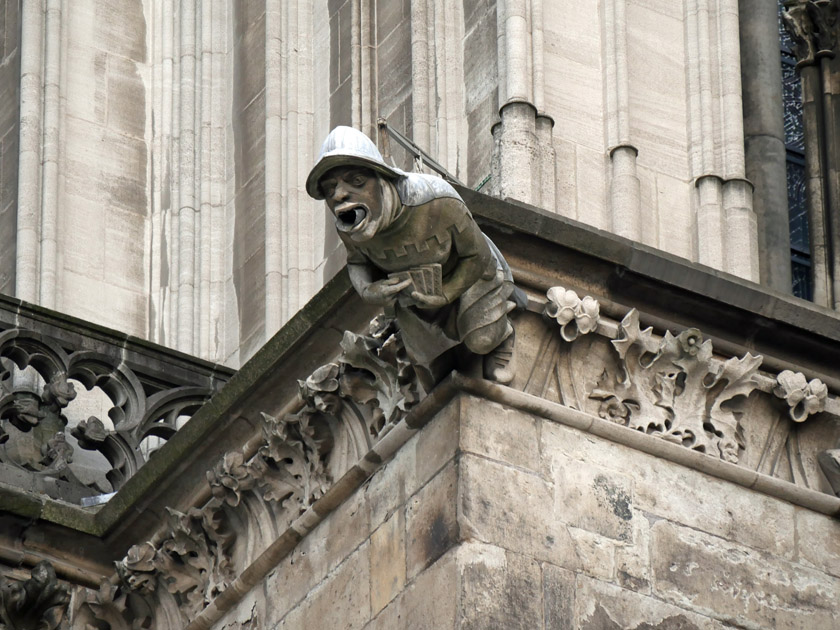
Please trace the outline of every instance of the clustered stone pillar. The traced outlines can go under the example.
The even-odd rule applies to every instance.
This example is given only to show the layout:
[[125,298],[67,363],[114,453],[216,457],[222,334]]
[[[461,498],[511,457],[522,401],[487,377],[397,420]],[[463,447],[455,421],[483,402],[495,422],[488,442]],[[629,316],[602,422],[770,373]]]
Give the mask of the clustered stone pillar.
[[493,192],[503,198],[512,198],[553,210],[555,199],[555,155],[552,136],[553,120],[544,113],[544,79],[542,22],[543,18],[543,0],[499,0],[497,4],[497,18],[500,32],[498,40],[500,120],[494,126]]
[[752,185],[746,180],[741,79],[738,0],[697,0],[685,4],[689,115],[689,146],[690,170],[697,188],[696,199],[697,261],[701,263],[753,281],[759,281],[759,269],[756,219],[753,208]]
[[840,310],[840,61],[837,57],[840,22],[838,0],[788,0],[783,16],[786,28],[795,42],[795,53],[802,86],[807,192],[807,201],[813,282],[813,298],[815,303]]
[[746,162],[746,176],[754,185],[753,205],[757,222],[760,279],[764,285],[779,291],[789,293],[791,289],[790,236],[786,181],[786,156],[782,101],[782,79],[779,55],[779,39],[777,5],[766,0],[739,0],[740,25],[741,66]]

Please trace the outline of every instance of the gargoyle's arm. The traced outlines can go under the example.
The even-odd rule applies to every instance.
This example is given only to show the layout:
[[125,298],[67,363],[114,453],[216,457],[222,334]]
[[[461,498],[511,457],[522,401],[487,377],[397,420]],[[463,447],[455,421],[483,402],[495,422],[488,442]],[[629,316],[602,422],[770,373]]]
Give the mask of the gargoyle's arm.
[[449,304],[454,301],[470,287],[483,277],[495,271],[495,265],[493,257],[484,237],[474,220],[470,219],[468,225],[459,232],[453,230],[453,247],[458,257],[458,261],[453,271],[443,281],[443,292]]
[[377,275],[381,275],[376,268],[365,262],[352,262],[349,258],[347,266],[351,284],[363,300],[369,303],[379,305],[385,305],[392,301],[395,295],[410,285],[410,280],[401,280],[397,278],[391,278],[377,279]]

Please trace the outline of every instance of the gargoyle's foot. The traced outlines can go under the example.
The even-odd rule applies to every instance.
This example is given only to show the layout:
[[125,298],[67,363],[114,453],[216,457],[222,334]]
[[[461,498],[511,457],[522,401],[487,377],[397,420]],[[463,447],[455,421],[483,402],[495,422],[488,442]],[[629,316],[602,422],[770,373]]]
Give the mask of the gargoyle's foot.
[[821,452],[818,456],[818,460],[821,468],[834,492],[838,496],[840,496],[840,449],[834,449]]
[[502,343],[484,357],[484,378],[503,384],[507,384],[511,382],[514,376],[515,350],[515,332],[512,332]]

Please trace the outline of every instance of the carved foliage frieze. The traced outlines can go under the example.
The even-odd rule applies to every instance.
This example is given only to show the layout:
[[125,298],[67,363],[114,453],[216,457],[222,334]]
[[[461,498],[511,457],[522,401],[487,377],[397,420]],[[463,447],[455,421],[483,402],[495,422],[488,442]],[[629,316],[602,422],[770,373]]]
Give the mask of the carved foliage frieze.
[[726,461],[737,462],[744,443],[737,405],[759,386],[755,377],[763,358],[748,353],[742,358],[731,358],[722,362],[713,358],[711,340],[704,340],[698,329],[688,329],[675,336],[668,332],[661,338],[654,337],[651,327],[641,331],[637,312],[634,308],[621,322],[618,337],[611,342],[619,358],[617,371],[608,365],[590,397],[600,401],[599,415],[604,418],[704,453],[718,456]]
[[[167,527],[149,542],[133,546],[117,565],[118,587],[104,589],[85,606],[90,613],[115,616],[126,606],[120,598],[126,595],[159,605],[150,608],[160,609],[162,597],[171,596],[180,615],[190,620],[228,586],[234,574],[235,522],[252,528],[251,535],[269,540],[278,535],[325,493],[331,483],[355,463],[419,401],[422,392],[394,321],[383,317],[374,320],[367,335],[345,332],[338,359],[315,370],[307,379],[298,382],[299,410],[279,417],[262,412],[257,446],[227,452],[206,475],[213,497],[204,506],[182,513],[170,509]],[[255,503],[271,513],[272,532],[257,532],[258,523],[247,516]]]

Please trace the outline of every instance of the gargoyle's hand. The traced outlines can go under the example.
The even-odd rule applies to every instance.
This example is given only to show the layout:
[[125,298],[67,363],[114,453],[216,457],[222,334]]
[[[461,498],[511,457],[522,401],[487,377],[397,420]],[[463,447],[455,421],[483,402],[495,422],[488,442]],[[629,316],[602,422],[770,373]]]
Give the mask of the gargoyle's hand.
[[429,295],[414,291],[409,294],[419,308],[439,308],[445,306],[448,302],[444,296],[433,295]]
[[395,295],[412,284],[411,279],[387,278],[386,279],[370,283],[362,290],[362,297],[365,302],[380,305],[384,305],[390,302]]

